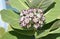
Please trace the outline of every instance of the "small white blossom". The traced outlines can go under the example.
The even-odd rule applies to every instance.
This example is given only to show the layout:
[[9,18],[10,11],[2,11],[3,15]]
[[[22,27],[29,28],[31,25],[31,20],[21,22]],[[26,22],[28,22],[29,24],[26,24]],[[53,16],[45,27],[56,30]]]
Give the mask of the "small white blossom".
[[35,15],[39,18],[41,18],[41,17],[40,13],[39,13]]
[[25,15],[28,14],[27,10],[23,10],[23,14]]
[[21,26],[25,26],[27,25],[23,22],[22,21]]
[[37,24],[34,24],[34,28],[38,29],[37,28],[41,25]]
[[23,16],[23,13],[21,11],[20,16]]
[[34,17],[33,20],[33,22],[37,23],[39,20],[38,18]]
[[33,9],[33,11],[35,14],[37,10],[35,9]]
[[35,15],[33,13],[29,13],[29,16],[32,17]]
[[24,16],[20,18],[20,21],[23,21],[24,20]]
[[45,19],[45,17],[42,17],[42,21],[46,20]]
[[24,21],[27,25],[29,23],[29,19],[25,19]]
[[40,20],[39,23],[42,24],[43,24],[43,21]]

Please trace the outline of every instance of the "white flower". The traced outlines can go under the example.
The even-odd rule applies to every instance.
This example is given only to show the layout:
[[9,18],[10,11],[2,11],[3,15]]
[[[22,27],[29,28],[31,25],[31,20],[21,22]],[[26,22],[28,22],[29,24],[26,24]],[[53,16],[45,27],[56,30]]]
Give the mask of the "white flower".
[[34,28],[38,29],[37,28],[41,25],[37,24],[34,24]]
[[28,11],[29,13],[33,11],[33,9],[29,9]]
[[21,11],[20,16],[23,16],[23,13]]
[[24,15],[28,14],[27,10],[24,10],[22,11]]
[[29,13],[29,16],[32,17],[35,15],[33,13]]
[[35,9],[33,9],[33,11],[35,14],[37,10]]
[[39,23],[42,24],[43,24],[43,21],[40,20]]
[[42,18],[42,21],[46,20],[45,19],[44,15]]
[[24,20],[24,16],[20,18],[20,21],[23,21]]
[[27,24],[29,23],[29,19],[28,18],[23,21]]
[[39,13],[35,15],[39,18],[41,18],[41,17],[40,13]]
[[[21,26],[24,27],[30,28],[31,26],[31,24],[35,25],[33,27],[37,29],[38,27],[42,27],[44,22],[45,18],[43,15],[43,11],[40,9],[30,9],[28,10],[23,10],[20,15],[21,16],[20,23]],[[30,23],[31,22],[33,23]]]
[[34,17],[33,20],[33,22],[37,23],[39,20],[39,18]]
[[26,23],[25,25],[24,20],[21,24],[21,26],[26,26]]

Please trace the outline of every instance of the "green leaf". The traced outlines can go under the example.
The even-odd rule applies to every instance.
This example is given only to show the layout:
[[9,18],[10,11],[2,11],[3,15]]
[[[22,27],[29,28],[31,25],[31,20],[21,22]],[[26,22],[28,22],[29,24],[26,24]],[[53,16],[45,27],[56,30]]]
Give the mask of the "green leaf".
[[55,0],[56,4],[55,4],[54,8],[53,8],[45,14],[46,19],[46,23],[48,23],[56,19],[58,19],[58,18],[60,15],[60,8],[59,10],[60,6],[60,0],[56,1],[58,0]]
[[19,15],[10,10],[3,10],[1,12],[0,11],[2,18],[5,22],[9,23],[9,25],[13,27],[18,29],[22,29],[20,25],[19,24],[19,17],[20,19]]
[[48,29],[41,32],[41,31],[36,32],[35,35],[36,38],[40,38],[48,35],[50,30]]
[[43,9],[43,11],[47,9],[54,1],[55,0],[41,0],[41,1],[38,6],[39,7]]
[[30,36],[34,35],[35,31],[33,30],[26,30],[14,29],[17,33],[24,35]]
[[27,2],[26,2],[29,6],[31,8],[42,8],[43,10],[43,11],[47,9],[54,1],[55,0],[27,0]]
[[50,34],[59,33],[60,33],[60,26],[59,28],[55,30],[50,32]]
[[2,38],[5,32],[5,29],[1,27],[0,28],[0,39]]
[[33,37],[31,36],[27,36],[19,34],[18,33],[14,31],[9,31],[11,32],[6,32],[2,38],[0,39],[33,39]]
[[60,36],[56,38],[56,39],[60,39]]
[[46,36],[39,39],[60,39],[60,34],[50,34]]
[[12,35],[9,33],[5,33],[3,37],[0,39],[17,39],[17,37]]
[[54,23],[53,24],[50,29],[51,30],[55,29],[60,27],[60,20],[58,20]]
[[9,0],[11,6],[19,10],[19,11],[24,9],[28,9],[29,8],[24,1],[25,0]]

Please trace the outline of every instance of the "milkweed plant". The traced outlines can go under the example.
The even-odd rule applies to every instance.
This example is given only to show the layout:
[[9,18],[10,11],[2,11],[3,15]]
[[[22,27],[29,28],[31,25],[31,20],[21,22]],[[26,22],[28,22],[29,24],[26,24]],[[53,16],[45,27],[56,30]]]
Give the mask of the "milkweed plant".
[[60,4],[59,5],[60,1],[60,0],[9,0],[7,3],[7,5],[9,5],[16,9],[15,11],[11,9],[1,10],[0,13],[4,22],[6,22],[10,25],[8,25],[8,29],[6,33],[5,30],[2,28],[0,28],[0,32],[1,30],[0,35],[0,39],[60,39],[60,12],[59,14],[60,10],[59,12],[60,8],[59,10]]

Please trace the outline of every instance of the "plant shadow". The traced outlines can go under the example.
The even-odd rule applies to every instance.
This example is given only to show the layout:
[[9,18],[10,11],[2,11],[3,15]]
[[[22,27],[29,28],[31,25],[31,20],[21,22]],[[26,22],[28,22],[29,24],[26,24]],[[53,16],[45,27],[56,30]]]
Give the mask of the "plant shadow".
[[51,9],[54,8],[54,7],[56,3],[57,2],[53,2],[44,12],[44,14]]
[[51,32],[52,31],[56,30],[58,27],[54,29],[50,30],[48,29],[50,29],[50,28],[56,21],[60,20],[60,19],[57,19],[53,21],[47,24],[46,24],[41,28],[37,30],[38,35],[37,33],[38,36],[39,34],[45,32],[43,31],[48,30]]
[[41,39],[58,39],[56,38],[60,37],[60,33],[56,33],[54,34],[50,34],[44,37],[40,38]]
[[12,35],[17,37],[17,39],[34,39],[34,36],[29,36],[20,34],[15,31],[10,31],[9,33]]

